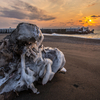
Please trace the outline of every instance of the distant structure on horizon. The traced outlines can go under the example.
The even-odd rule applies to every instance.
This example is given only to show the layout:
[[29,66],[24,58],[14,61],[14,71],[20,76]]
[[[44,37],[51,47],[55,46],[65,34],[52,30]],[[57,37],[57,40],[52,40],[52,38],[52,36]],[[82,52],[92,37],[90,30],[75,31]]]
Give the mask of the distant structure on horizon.
[[11,28],[11,27],[7,29],[0,29],[0,33],[10,33],[14,31],[15,29],[16,28]]
[[89,28],[90,27],[80,27],[82,28],[79,27],[77,28],[66,28],[66,33],[71,33],[84,34],[94,33],[94,29],[90,31]]
[[58,33],[65,34],[85,34],[94,33],[94,28],[93,30],[89,30],[89,27],[80,27],[82,28],[79,27],[77,28],[73,28],[59,29],[42,29],[40,30],[44,33],[50,33],[48,34],[57,33],[60,34]]
[[[90,31],[89,28],[90,27],[80,27],[82,28],[79,27],[77,28],[72,28],[58,29],[41,29],[42,33],[46,33],[50,34],[54,33],[63,34],[85,34],[94,33],[94,29]],[[14,28],[9,27],[11,28],[7,29],[0,29],[0,33],[10,33],[14,31],[16,29]]]

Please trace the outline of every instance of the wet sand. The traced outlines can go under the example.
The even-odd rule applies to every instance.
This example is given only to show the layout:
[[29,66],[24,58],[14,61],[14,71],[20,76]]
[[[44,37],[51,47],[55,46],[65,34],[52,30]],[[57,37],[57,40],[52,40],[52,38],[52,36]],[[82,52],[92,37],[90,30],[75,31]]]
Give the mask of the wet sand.
[[[100,40],[83,39],[79,38],[67,37],[47,36],[46,35],[43,43],[45,47],[46,46],[54,47],[58,48],[65,54],[66,62],[65,68],[67,69],[67,73],[66,74],[58,73],[56,74],[51,82],[48,82],[45,86],[37,84],[36,86],[41,93],[38,95],[34,94],[31,90],[20,92],[18,97],[14,98],[13,100],[52,100],[100,100]],[[1,35],[0,38],[1,40]]]

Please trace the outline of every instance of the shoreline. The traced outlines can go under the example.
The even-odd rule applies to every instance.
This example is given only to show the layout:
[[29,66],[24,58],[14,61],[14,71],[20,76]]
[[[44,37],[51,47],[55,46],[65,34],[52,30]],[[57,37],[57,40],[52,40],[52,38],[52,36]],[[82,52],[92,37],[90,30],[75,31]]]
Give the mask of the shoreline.
[[[82,43],[94,45],[100,45],[100,39],[96,39],[86,38],[77,37],[67,36],[56,36],[50,35],[52,36],[45,35],[43,36],[47,38],[44,38],[44,41],[56,42],[62,42],[71,43],[75,43],[82,44]],[[11,35],[9,34],[0,34],[0,41],[5,37],[8,35]],[[50,39],[51,38],[54,40],[50,41]],[[60,40],[61,41],[59,41],[59,40]]]

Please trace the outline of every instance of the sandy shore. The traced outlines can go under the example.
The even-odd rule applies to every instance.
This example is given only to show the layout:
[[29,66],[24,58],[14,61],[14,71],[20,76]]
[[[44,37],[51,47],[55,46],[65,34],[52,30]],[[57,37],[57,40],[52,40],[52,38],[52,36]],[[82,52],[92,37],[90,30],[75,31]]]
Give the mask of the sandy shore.
[[[30,90],[19,93],[19,97],[17,97],[14,99],[13,100],[52,100],[100,100],[100,40],[82,39],[78,38],[66,37],[49,36],[45,36],[45,38],[44,43],[43,41],[44,46],[56,47],[60,49],[65,55],[66,61],[67,61],[65,67],[67,69],[67,73],[66,74],[58,73],[55,76],[52,81],[43,86],[38,84],[38,85],[35,86],[40,90],[41,93],[39,95],[33,94]],[[0,35],[0,39],[4,37]]]

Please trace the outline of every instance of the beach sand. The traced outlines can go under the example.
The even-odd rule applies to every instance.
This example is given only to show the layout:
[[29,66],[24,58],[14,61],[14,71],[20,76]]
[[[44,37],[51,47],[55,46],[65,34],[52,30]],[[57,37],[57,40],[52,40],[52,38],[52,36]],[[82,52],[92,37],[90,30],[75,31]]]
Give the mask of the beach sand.
[[[48,82],[45,86],[37,84],[36,86],[41,93],[38,95],[34,94],[31,90],[20,92],[18,97],[17,97],[12,100],[100,100],[100,40],[82,39],[81,38],[67,37],[48,36],[45,36],[44,43],[43,41],[44,46],[48,46],[56,48],[58,48],[64,53],[66,60],[66,65],[64,66],[67,70],[67,72],[65,74],[59,73],[56,74],[51,82]],[[1,36],[0,34],[0,38],[1,40]],[[3,39],[3,36],[2,37]]]

